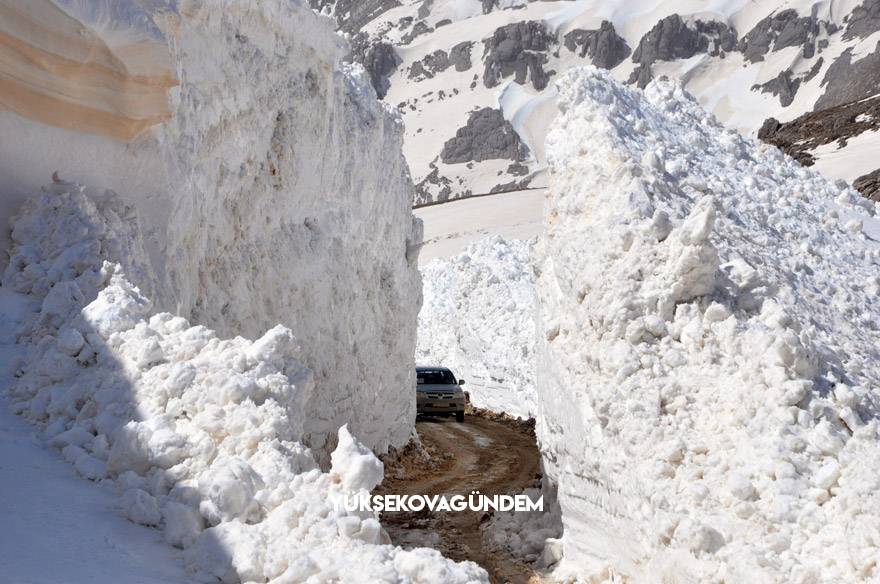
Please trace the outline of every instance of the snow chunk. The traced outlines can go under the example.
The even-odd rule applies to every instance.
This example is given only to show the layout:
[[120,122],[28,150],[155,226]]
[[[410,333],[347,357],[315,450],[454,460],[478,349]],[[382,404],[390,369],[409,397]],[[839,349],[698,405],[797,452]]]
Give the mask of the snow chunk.
[[144,525],[158,525],[162,517],[157,499],[145,491],[140,489],[129,489],[124,494],[121,500],[121,505],[127,518],[133,522]]
[[165,502],[162,508],[162,518],[164,525],[164,538],[170,544],[179,548],[186,548],[191,546],[196,540],[204,527],[203,518],[197,511],[187,505],[170,500]]
[[371,451],[353,437],[345,424],[338,430],[338,444],[331,456],[332,469],[330,473],[338,478],[344,491],[371,490],[383,481],[384,473],[384,465]]

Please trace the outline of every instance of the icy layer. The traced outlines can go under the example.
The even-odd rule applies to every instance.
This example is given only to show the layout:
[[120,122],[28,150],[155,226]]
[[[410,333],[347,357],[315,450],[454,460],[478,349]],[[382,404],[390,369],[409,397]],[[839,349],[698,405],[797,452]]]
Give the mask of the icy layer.
[[57,447],[82,477],[112,486],[119,493],[121,514],[136,523],[159,527],[168,543],[184,549],[185,565],[195,580],[205,582],[423,582],[485,582],[485,572],[473,563],[455,564],[431,549],[404,550],[390,546],[376,516],[350,514],[334,503],[334,496],[373,489],[382,480],[383,464],[343,426],[339,431],[330,473],[322,473],[302,440],[309,410],[305,405],[317,399],[313,371],[303,366],[301,345],[288,327],[276,326],[256,340],[220,338],[214,331],[167,313],[154,313],[149,300],[129,281],[122,265],[106,261],[117,253],[137,258],[139,239],[135,224],[124,219],[126,207],[112,199],[98,206],[71,184],[55,183],[46,193],[27,202],[15,224],[13,256],[3,278],[3,287],[29,297],[40,310],[26,315],[16,335],[26,352],[14,365],[17,379],[8,393],[14,410],[44,427],[50,446]]
[[[313,371],[317,389],[304,422],[307,441],[326,462],[337,428],[345,422],[371,448],[381,451],[409,440],[414,412],[412,352],[419,301],[419,284],[414,254],[407,251],[420,238],[409,208],[413,190],[402,151],[400,121],[378,102],[362,73],[340,63],[346,49],[329,22],[298,2],[283,0],[240,0],[232,6],[218,0],[190,0],[178,3],[46,1],[0,4],[4,17],[13,10],[18,21],[39,24],[30,43],[72,61],[93,59],[143,76],[156,47],[165,53],[178,85],[162,99],[169,114],[131,139],[117,131],[93,132],[87,127],[60,127],[45,119],[56,107],[28,116],[0,108],[0,135],[16,138],[0,140],[0,214],[4,221],[29,193],[37,192],[55,170],[62,179],[89,185],[89,193],[100,199],[107,188],[120,194],[143,229],[145,253],[136,258],[116,254],[113,261],[140,263],[154,276],[147,280],[127,269],[128,276],[157,307],[217,330],[220,335],[258,337],[279,323],[310,340],[302,346],[301,361]],[[131,106],[125,90],[145,95],[138,87],[100,83],[102,95]],[[85,32],[79,38],[98,47],[58,41],[57,23]],[[89,74],[88,66],[52,70],[46,83],[62,83],[64,73]],[[151,47],[149,55],[131,47]],[[16,27],[17,34],[25,35],[29,27]]]
[[93,2],[91,8],[84,2],[65,0],[29,0],[25,3],[3,0],[0,6],[0,107],[23,117],[62,128],[128,140],[171,116],[168,92],[177,82],[162,36],[135,3]]
[[723,128],[678,87],[660,82],[641,92],[621,86],[605,73],[583,68],[569,73],[559,84],[561,114],[547,141],[554,181],[544,216],[545,234],[538,245],[539,349],[538,363],[539,429],[547,471],[557,481],[564,525],[562,574],[573,573],[600,578],[616,574],[638,581],[812,582],[875,581],[880,577],[880,444],[877,439],[880,401],[880,247],[865,234],[877,222],[875,206],[850,189],[829,182],[770,147],[760,145]]
[[465,388],[474,404],[480,407],[525,418],[534,416],[536,410],[534,393],[535,299],[534,278],[529,259],[534,240],[506,240],[498,235],[469,245],[465,252],[446,260],[434,260],[422,269],[423,289],[423,305],[419,317],[418,341],[416,361],[423,364],[447,366],[467,382]]

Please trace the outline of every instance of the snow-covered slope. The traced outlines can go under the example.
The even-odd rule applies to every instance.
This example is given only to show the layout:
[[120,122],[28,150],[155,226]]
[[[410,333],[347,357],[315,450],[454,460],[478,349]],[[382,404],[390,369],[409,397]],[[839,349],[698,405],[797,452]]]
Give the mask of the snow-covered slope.
[[[288,328],[278,325],[253,342],[242,337],[222,339],[212,330],[172,314],[153,311],[151,304],[130,281],[124,267],[112,261],[118,252],[126,259],[137,256],[137,227],[121,219],[119,202],[94,203],[72,184],[59,182],[26,203],[15,223],[13,255],[2,280],[3,304],[20,303],[19,321],[15,334],[19,353],[11,367],[14,378],[0,378],[13,410],[43,427],[48,440],[81,476],[117,490],[122,514],[134,523],[161,528],[166,543],[183,549],[183,562],[195,582],[424,582],[471,582],[485,580],[484,571],[473,563],[456,564],[427,549],[404,550],[391,546],[373,513],[351,514],[339,504],[341,494],[373,489],[383,478],[383,464],[344,427],[340,428],[329,474],[320,472],[312,452],[302,444],[313,402],[321,391],[311,370],[302,365],[301,343]],[[98,550],[84,550],[83,562],[98,561]],[[145,581],[149,574],[124,575],[126,581]],[[23,570],[21,558],[10,558],[15,571]]]
[[0,137],[0,193],[4,224],[26,195],[38,192],[56,170],[61,179],[88,185],[88,194],[97,200],[112,189],[129,207],[122,219],[140,224],[144,254],[113,254],[113,260],[125,263],[127,275],[158,307],[217,330],[219,335],[258,337],[279,323],[290,327],[303,342],[301,360],[313,372],[317,390],[307,405],[304,440],[326,459],[338,428],[345,422],[370,447],[380,451],[409,440],[414,414],[412,354],[420,288],[413,249],[420,235],[409,208],[413,188],[401,150],[401,121],[376,100],[362,73],[341,63],[348,50],[328,20],[315,14],[302,2],[241,0],[234,3],[206,0],[176,3],[56,0],[0,3],[3,47],[17,46],[0,61]]
[[447,259],[434,260],[422,268],[424,302],[420,313],[416,357],[417,362],[451,367],[458,377],[464,378],[472,402],[477,406],[525,418],[534,417],[536,410],[534,390],[535,356],[535,284],[529,258],[534,240],[506,240],[498,235],[470,244],[464,252]]
[[601,578],[616,575],[643,582],[876,582],[880,577],[880,295],[880,245],[875,204],[784,157],[776,148],[751,141],[721,126],[684,92],[670,83],[651,84],[645,93],[619,85],[608,73],[585,68],[568,73],[559,84],[560,115],[547,140],[553,180],[537,254],[539,312],[538,425],[546,469],[557,483],[564,526],[564,559],[558,573]]
[[312,6],[336,17],[339,28],[353,38],[354,59],[365,64],[384,99],[402,112],[406,126],[405,151],[417,185],[417,204],[489,192],[546,186],[547,159],[543,141],[556,112],[553,79],[575,65],[591,64],[611,70],[617,79],[644,87],[651,79],[667,76],[676,78],[728,127],[753,134],[769,116],[787,121],[803,113],[855,101],[876,94],[880,70],[880,4],[875,0],[764,0],[760,1],[604,0],[311,0]]

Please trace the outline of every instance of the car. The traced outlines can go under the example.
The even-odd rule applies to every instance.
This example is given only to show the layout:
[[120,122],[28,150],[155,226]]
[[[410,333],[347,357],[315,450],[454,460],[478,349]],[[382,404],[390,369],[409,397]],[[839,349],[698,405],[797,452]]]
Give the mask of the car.
[[416,391],[417,415],[434,415],[455,416],[458,422],[464,422],[465,405],[467,400],[461,386],[465,384],[465,379],[457,379],[451,370],[445,367],[423,366],[416,366],[416,373],[417,380]]

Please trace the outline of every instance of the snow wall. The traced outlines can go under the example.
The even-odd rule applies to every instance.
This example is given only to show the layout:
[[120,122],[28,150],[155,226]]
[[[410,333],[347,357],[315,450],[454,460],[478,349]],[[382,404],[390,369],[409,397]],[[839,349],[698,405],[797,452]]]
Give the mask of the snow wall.
[[475,406],[524,418],[534,417],[536,410],[534,382],[535,372],[535,317],[536,301],[534,275],[529,261],[535,240],[506,240],[498,235],[471,244],[464,252],[448,259],[434,260],[422,268],[423,302],[419,317],[416,359],[419,364],[448,366],[461,378],[466,380],[465,390]]
[[557,483],[564,525],[562,575],[641,582],[876,582],[880,577],[880,285],[880,254],[875,206],[844,185],[833,184],[778,152],[723,128],[680,88],[661,81],[643,92],[620,85],[607,74],[590,68],[570,71],[559,84],[561,113],[547,143],[552,166],[552,185],[544,215],[545,232],[536,251],[539,302],[538,429],[546,470]]
[[401,149],[401,122],[377,101],[362,73],[340,63],[346,49],[328,19],[314,15],[302,1],[184,0],[174,3],[56,0],[0,3],[0,37],[11,50],[0,71],[0,194],[4,252],[9,245],[7,220],[27,196],[38,192],[56,170],[61,179],[87,185],[86,194],[99,203],[113,190],[128,207],[126,220],[138,222],[143,242],[142,258],[110,256],[111,261],[140,267],[125,273],[157,307],[214,329],[222,336],[258,337],[279,323],[290,327],[302,344],[301,360],[313,373],[316,390],[307,404],[302,437],[325,463],[338,427],[344,423],[370,447],[378,451],[404,444],[410,437],[414,415],[413,349],[420,296],[414,249],[421,232],[411,213],[412,185]]

